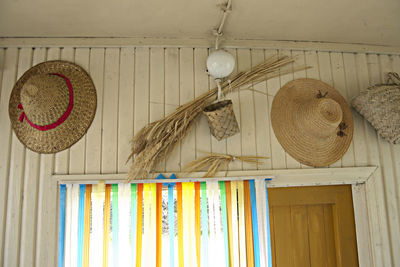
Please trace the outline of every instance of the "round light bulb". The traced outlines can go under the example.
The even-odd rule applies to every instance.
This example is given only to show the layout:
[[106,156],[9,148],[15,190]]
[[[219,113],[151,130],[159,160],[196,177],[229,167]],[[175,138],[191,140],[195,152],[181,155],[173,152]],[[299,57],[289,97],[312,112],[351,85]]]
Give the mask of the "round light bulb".
[[207,67],[209,74],[215,78],[223,78],[229,76],[232,72],[235,66],[235,60],[233,56],[229,53],[223,50],[216,50],[211,53],[207,59]]

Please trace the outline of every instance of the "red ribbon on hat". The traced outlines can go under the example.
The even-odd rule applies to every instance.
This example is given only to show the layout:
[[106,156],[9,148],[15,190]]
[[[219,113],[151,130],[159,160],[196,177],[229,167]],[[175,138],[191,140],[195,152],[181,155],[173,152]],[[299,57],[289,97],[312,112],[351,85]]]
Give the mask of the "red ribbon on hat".
[[[25,119],[30,125],[36,129],[41,131],[45,131],[56,128],[57,127],[63,123],[70,115],[72,111],[73,107],[73,88],[71,83],[69,79],[64,75],[57,73],[52,73],[52,75],[56,75],[63,78],[65,80],[69,90],[69,104],[66,110],[62,116],[55,122],[51,124],[41,126],[34,123],[28,119],[25,113],[26,112],[22,112],[19,118],[20,123],[21,122]],[[18,104],[18,108],[23,111],[23,107],[22,104]]]

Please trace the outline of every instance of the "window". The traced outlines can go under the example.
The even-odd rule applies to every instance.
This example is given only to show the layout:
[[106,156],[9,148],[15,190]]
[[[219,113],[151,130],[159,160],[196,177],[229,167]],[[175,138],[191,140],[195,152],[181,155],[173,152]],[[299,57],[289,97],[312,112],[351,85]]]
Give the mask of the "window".
[[83,185],[79,184],[60,184],[59,266],[76,266],[80,267],[95,266],[144,266],[199,266],[271,266],[267,196],[265,179],[226,181],[219,181],[215,179],[208,179],[197,182],[112,184]]

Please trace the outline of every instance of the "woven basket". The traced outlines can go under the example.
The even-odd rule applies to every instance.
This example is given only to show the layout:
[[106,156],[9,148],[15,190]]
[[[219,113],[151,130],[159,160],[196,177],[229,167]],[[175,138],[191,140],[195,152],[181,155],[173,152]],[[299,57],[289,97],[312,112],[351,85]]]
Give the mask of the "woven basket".
[[[394,144],[400,144],[400,76],[396,73],[388,73],[388,84],[377,85],[370,87],[352,100],[352,105],[377,131],[379,135],[386,140]],[[389,84],[390,79],[392,83]]]
[[211,133],[219,141],[234,135],[240,131],[233,109],[231,100],[224,100],[210,105],[206,107],[203,111],[207,118]]

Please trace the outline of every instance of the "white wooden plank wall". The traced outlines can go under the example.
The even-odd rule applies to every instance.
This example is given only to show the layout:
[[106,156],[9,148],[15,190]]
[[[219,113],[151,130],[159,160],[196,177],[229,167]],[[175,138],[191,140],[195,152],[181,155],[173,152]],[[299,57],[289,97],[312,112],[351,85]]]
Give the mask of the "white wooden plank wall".
[[[205,61],[210,50],[203,48],[137,48],[133,47],[117,48],[14,48],[0,49],[0,167],[0,266],[55,266],[57,255],[57,226],[58,196],[57,183],[49,178],[51,174],[107,173],[126,172],[129,167],[125,162],[130,150],[129,138],[149,122],[156,120],[172,112],[175,108],[214,87],[215,83],[205,74]],[[389,71],[400,71],[400,56],[389,55],[291,50],[230,49],[237,60],[236,72],[248,69],[273,54],[298,56],[292,67],[306,63],[314,68],[275,78],[253,87],[260,92],[247,91],[235,92],[226,96],[234,102],[234,108],[242,133],[218,143],[210,134],[206,120],[203,116],[185,140],[179,145],[170,158],[157,167],[159,171],[180,171],[184,164],[203,155],[202,151],[264,156],[268,157],[263,165],[254,166],[235,162],[228,167],[233,170],[303,168],[309,168],[299,163],[284,151],[274,135],[269,116],[273,97],[286,82],[301,77],[320,79],[336,87],[348,101],[369,85],[384,82],[384,74]],[[40,155],[24,148],[11,130],[8,114],[9,95],[15,81],[32,65],[51,59],[62,59],[77,62],[89,72],[97,88],[98,100],[96,117],[86,136],[69,149],[54,155]],[[379,169],[366,185],[367,190],[366,199],[370,203],[368,213],[373,252],[374,266],[400,266],[400,181],[400,146],[394,146],[382,140],[365,120],[353,110],[355,125],[353,142],[348,151],[341,160],[330,166],[337,167],[379,165]]]

